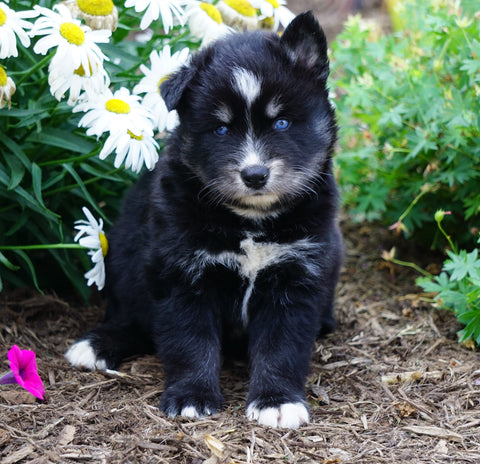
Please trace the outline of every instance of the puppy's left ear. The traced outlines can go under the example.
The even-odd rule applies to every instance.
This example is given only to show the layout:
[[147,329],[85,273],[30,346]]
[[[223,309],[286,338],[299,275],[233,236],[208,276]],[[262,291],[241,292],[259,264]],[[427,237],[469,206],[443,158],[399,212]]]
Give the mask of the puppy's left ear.
[[329,66],[327,52],[327,41],[324,33],[318,22],[310,10],[295,17],[285,30],[280,40],[282,45],[286,48],[288,54],[294,63],[302,66],[314,72],[319,79],[326,80],[329,72]]
[[160,85],[160,92],[169,112],[177,108],[184,93],[187,87],[195,75],[196,70],[190,65],[183,65],[180,69]]

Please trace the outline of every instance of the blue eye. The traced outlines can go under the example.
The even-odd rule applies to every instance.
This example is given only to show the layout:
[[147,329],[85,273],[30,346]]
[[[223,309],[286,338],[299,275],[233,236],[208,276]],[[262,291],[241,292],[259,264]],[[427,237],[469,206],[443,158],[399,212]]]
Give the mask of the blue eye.
[[215,133],[218,135],[223,136],[227,134],[229,130],[227,126],[220,126],[215,129]]
[[291,123],[289,120],[283,119],[277,119],[276,121],[275,119],[273,126],[274,130],[280,131],[284,131],[288,129],[290,127]]

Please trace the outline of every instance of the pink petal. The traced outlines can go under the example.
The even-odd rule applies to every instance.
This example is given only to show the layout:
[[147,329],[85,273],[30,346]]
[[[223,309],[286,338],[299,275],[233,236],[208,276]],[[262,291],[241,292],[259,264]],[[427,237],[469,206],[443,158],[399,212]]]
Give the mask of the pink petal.
[[19,347],[15,345],[14,344],[10,350],[9,349],[8,355],[7,355],[10,362],[10,367],[11,369],[14,373],[18,373],[20,368],[21,360],[21,351]]
[[15,377],[17,383],[36,397],[43,400],[44,388],[43,383],[37,371],[36,356],[34,352],[30,350],[20,350],[19,346],[14,345],[8,352],[8,358],[10,361],[10,367]]
[[43,394],[44,396],[45,391],[43,383],[40,377],[37,373],[33,374],[32,372],[28,377],[24,378],[24,382],[22,386],[33,395],[38,398],[42,400],[44,399]]

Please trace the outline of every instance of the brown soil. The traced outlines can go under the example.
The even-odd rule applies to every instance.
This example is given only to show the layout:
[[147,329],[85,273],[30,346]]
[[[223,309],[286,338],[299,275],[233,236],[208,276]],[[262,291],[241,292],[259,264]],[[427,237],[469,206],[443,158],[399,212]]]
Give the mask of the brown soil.
[[[224,368],[221,381],[226,401],[225,410],[217,415],[199,420],[169,419],[156,409],[162,390],[162,371],[160,362],[152,356],[131,360],[121,366],[121,376],[98,372],[81,371],[70,367],[63,358],[66,347],[101,317],[102,308],[70,304],[52,295],[40,296],[19,291],[2,294],[0,314],[0,374],[8,371],[6,352],[12,344],[37,351],[39,372],[46,386],[46,402],[34,402],[32,396],[15,385],[2,386],[0,390],[0,463],[181,463],[190,464],[291,462],[296,463],[480,463],[480,355],[457,344],[455,334],[458,328],[452,315],[434,309],[422,302],[413,283],[414,276],[408,270],[385,267],[380,258],[381,249],[391,238],[379,229],[345,224],[347,255],[338,290],[337,309],[339,324],[337,331],[317,343],[307,387],[312,423],[292,431],[266,428],[246,420],[245,413],[248,373],[246,366],[236,365]],[[217,458],[212,450],[211,437],[218,439]]]

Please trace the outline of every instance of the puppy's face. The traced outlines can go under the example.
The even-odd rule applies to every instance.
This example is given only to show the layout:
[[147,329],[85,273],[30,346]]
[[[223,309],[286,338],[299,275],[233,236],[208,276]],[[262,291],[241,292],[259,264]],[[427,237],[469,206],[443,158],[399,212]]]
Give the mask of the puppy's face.
[[323,166],[330,155],[335,139],[335,122],[326,87],[328,72],[327,46],[324,35],[314,17],[308,14],[297,17],[287,29],[282,37],[260,33],[235,34],[198,53],[189,64],[162,85],[162,93],[169,109],[178,109],[181,123],[178,129],[182,160],[201,180],[204,186],[201,195],[210,201],[226,204],[237,213],[252,217],[262,217],[274,214],[291,201],[312,191],[312,184],[323,175]]

